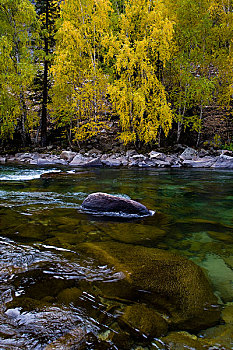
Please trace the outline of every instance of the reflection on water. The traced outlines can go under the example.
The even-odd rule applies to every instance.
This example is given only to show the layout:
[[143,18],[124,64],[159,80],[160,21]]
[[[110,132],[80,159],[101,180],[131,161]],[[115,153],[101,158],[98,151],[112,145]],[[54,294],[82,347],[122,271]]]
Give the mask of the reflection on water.
[[[178,349],[233,349],[233,217],[232,212],[233,190],[233,172],[227,171],[114,169],[101,169],[81,170],[68,176],[39,177],[49,169],[39,169],[1,166],[0,174],[0,348],[5,349]],[[190,336],[188,327],[172,326],[161,318],[162,311],[157,308],[155,313],[149,289],[137,288],[127,282],[127,266],[123,264],[124,259],[117,260],[113,253],[104,248],[108,246],[117,247],[128,247],[130,254],[138,247],[157,248],[186,257],[201,267],[208,278],[222,311],[218,325],[212,325],[206,330],[198,329]],[[139,201],[157,213],[153,216],[132,220],[111,219],[92,216],[81,212],[79,208],[83,200],[88,194],[101,191],[117,195],[123,195]],[[141,324],[138,319],[140,313],[146,315],[150,322]],[[150,327],[152,323],[157,325],[155,329]],[[147,264],[144,260],[139,265]]]

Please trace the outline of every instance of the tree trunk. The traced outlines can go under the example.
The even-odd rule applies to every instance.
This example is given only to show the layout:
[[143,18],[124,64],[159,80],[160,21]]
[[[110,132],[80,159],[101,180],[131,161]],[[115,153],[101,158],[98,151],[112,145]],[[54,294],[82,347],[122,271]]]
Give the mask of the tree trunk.
[[[196,146],[197,148],[199,146],[201,133],[201,124],[200,127],[198,134]],[[202,120],[203,114],[203,107],[201,103],[200,118],[199,116],[200,123],[200,125]]]
[[[186,101],[187,89],[188,85],[186,83],[185,88],[185,97],[184,104],[183,108],[181,121],[178,121],[177,138],[176,142],[179,143],[182,131],[182,129],[184,117],[186,110]],[[180,99],[179,112],[179,116],[181,116],[181,96],[180,94]]]
[[179,143],[181,135],[182,129],[182,124],[179,120],[178,122],[177,133],[177,140],[176,138],[177,145]]
[[21,137],[22,145],[25,146],[27,141],[27,137],[25,128],[25,124],[27,120],[27,109],[25,101],[23,92],[21,92],[20,95],[20,102],[22,114],[22,118],[21,116],[20,121],[18,127],[19,125],[19,130]]

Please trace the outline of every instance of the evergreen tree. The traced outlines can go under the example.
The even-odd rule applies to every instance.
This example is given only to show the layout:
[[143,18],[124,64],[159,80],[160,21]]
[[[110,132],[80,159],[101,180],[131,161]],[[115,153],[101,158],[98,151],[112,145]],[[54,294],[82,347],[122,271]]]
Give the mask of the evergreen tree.
[[36,11],[39,16],[41,24],[41,33],[42,53],[41,57],[43,65],[43,69],[42,73],[39,69],[37,76],[37,89],[41,90],[41,94],[40,101],[41,105],[40,112],[41,116],[40,120],[41,138],[41,144],[43,147],[47,145],[47,135],[48,113],[48,108],[49,90],[51,86],[49,79],[49,69],[51,65],[52,58],[55,44],[55,40],[54,38],[56,30],[55,22],[59,16],[59,9],[60,5],[58,0],[36,0],[35,5]]

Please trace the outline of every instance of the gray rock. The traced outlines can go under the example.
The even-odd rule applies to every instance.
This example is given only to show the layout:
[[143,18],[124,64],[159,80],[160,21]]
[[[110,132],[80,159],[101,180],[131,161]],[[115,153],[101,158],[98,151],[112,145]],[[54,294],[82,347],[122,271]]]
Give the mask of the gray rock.
[[189,148],[186,148],[182,154],[180,155],[180,159],[183,160],[192,160],[196,155],[197,157],[197,151],[195,149],[191,148],[187,147]]
[[104,154],[101,156],[101,160],[105,160],[110,157],[109,156],[108,154]]
[[71,162],[73,160],[77,153],[76,152],[68,151],[62,151],[61,156],[60,154],[60,158],[66,160],[67,162]]
[[100,157],[102,153],[102,152],[97,149],[94,148],[92,149],[88,152],[86,152],[88,153],[84,155],[90,156],[96,158],[96,157]]
[[137,164],[138,167],[143,168],[153,167],[154,163],[153,165],[153,162],[149,161],[151,162],[144,160],[143,161],[139,161]]
[[137,155],[132,155],[131,158],[133,160],[144,161],[148,158],[142,154],[135,154]]
[[6,163],[6,159],[8,158],[0,156],[0,164],[2,164]]
[[153,160],[155,159],[164,160],[166,159],[166,155],[162,153],[154,151],[151,151],[149,154],[149,158]]
[[39,154],[40,158],[45,158],[43,159],[50,157],[51,156],[50,153],[42,153],[44,154]]
[[171,155],[167,156],[165,155],[164,161],[170,163],[172,165],[177,163],[178,162],[179,164],[179,159],[177,155]]
[[128,165],[128,161],[126,157],[124,156],[122,156],[118,159],[120,159],[123,166],[127,166]]
[[198,153],[198,157],[202,158],[205,157],[209,156],[209,152],[207,150],[203,149],[201,149]]
[[171,163],[170,162],[157,159],[156,159],[152,161],[154,162],[153,163],[155,167],[165,168],[166,167],[170,167],[171,165]]
[[138,165],[138,161],[134,160],[129,160],[128,166],[131,167],[137,167]]
[[85,163],[81,166],[86,167],[102,167],[103,165],[100,159],[101,158],[93,158],[95,159],[90,159]]
[[80,154],[77,154],[74,158],[69,164],[70,166],[81,167],[99,167],[103,166],[101,159],[98,157],[99,158],[95,158],[85,157]]
[[66,161],[62,159],[58,159],[54,160],[54,163],[52,164],[63,165],[67,165],[68,164],[67,161]]
[[15,156],[15,161],[21,163],[30,163],[30,160],[38,158],[38,153],[17,153]]
[[46,165],[52,165],[54,164],[52,160],[50,159],[38,158],[36,162],[37,164],[37,165],[41,166]]
[[178,161],[174,163],[171,165],[171,168],[180,168],[182,166],[180,162]]
[[71,166],[83,166],[83,164],[86,164],[89,160],[88,158],[83,156],[83,155],[79,153],[80,154],[77,154],[69,164]]
[[133,155],[137,155],[138,153],[134,150],[128,150],[126,153],[126,157],[132,157]]
[[104,193],[99,192],[95,193],[89,195],[83,202],[81,207],[84,209],[93,211],[102,212],[118,213],[120,212],[126,214],[146,215],[150,215],[150,211],[146,207],[140,203],[127,198],[119,197],[111,195]]
[[38,165],[38,160],[30,159],[28,162],[28,164],[33,165]]
[[16,162],[16,158],[13,156],[9,156],[7,159],[8,164],[9,163],[13,163]]
[[113,167],[117,167],[121,166],[122,163],[121,163],[120,159],[116,159],[111,157],[108,158],[104,160],[101,160],[104,165],[106,166]]
[[214,168],[218,168],[233,169],[233,157],[224,155],[219,155],[221,156],[217,157],[216,162],[214,162],[214,164],[210,167]]
[[182,166],[186,167],[203,168],[209,168],[215,163],[216,159],[215,157],[205,157],[201,158],[198,158],[194,160],[184,160],[182,164]]
[[221,154],[224,155],[233,157],[233,152],[228,150],[221,150]]
[[[41,166],[52,165],[67,165],[67,162],[63,159],[58,158],[60,157],[54,156],[49,156],[44,158],[40,157],[37,160],[37,165]],[[30,164],[34,164],[33,160],[31,163],[30,161]]]

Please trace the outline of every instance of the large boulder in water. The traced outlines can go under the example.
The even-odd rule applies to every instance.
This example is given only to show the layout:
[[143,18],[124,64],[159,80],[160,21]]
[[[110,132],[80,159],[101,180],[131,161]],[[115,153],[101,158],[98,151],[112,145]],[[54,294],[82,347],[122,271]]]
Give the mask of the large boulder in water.
[[192,330],[197,331],[211,326],[217,323],[220,316],[220,312],[217,304],[217,300],[205,275],[200,267],[184,257],[159,249],[113,242],[84,243],[80,248],[92,255],[96,258],[98,264],[107,264],[114,267],[116,271],[121,272],[121,279],[118,283],[114,283],[115,287],[113,293],[108,296],[106,291],[104,296],[113,299],[118,297],[118,288],[117,284],[121,285],[119,292],[122,298],[122,287],[132,291],[132,302],[135,297],[141,290],[141,296],[138,298],[152,307],[164,317],[170,325],[170,329],[187,330]]
[[150,211],[146,207],[140,203],[133,200],[122,197],[110,195],[105,193],[97,192],[99,193],[94,193],[89,195],[83,202],[81,207],[85,210],[89,210],[94,212],[111,213],[117,213],[132,214],[145,216],[150,215]]

